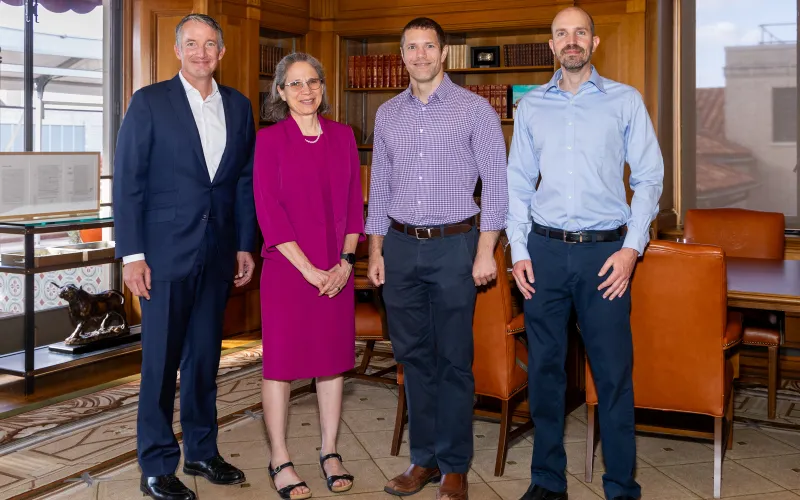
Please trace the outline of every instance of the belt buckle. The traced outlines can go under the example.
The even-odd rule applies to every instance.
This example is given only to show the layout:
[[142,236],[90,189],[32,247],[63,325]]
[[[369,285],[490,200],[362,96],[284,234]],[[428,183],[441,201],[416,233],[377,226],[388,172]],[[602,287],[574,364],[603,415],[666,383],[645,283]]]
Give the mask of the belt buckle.
[[[414,229],[415,233],[415,237],[419,240],[420,239],[428,239],[432,238],[431,230],[432,228],[419,227],[415,227]],[[423,235],[427,232],[427,236],[422,237],[420,232],[421,230]]]
[[582,231],[577,233],[580,235],[578,241],[567,241],[567,236],[568,232],[563,230],[562,235],[562,241],[569,244],[583,243],[583,235]]

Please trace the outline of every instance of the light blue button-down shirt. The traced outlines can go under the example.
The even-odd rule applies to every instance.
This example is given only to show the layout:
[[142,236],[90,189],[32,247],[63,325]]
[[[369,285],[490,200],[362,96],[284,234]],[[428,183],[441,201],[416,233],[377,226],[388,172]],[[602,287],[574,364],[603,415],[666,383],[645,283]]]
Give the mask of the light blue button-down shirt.
[[[637,250],[641,256],[649,240],[649,227],[658,211],[658,203],[663,187],[664,164],[653,126],[639,92],[632,87],[601,77],[593,67],[591,76],[574,95],[560,89],[561,69],[557,71],[550,82],[525,94],[518,105],[508,163],[509,205],[506,231],[510,242],[513,262],[530,258],[526,243],[533,223],[569,231],[614,229],[627,224],[628,230],[622,246]],[[630,207],[627,202],[624,180],[624,166],[627,161],[631,170],[629,183],[634,192]]]

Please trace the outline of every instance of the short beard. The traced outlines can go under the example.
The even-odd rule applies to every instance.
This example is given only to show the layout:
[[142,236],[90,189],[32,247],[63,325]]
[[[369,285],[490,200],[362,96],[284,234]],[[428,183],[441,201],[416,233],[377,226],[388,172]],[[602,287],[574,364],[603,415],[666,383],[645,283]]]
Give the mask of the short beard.
[[[592,46],[590,46],[588,50],[588,54],[582,59],[577,60],[568,58],[569,56],[562,55],[559,59],[561,66],[566,70],[572,72],[578,72],[590,62],[593,52]],[[574,47],[570,46],[563,49],[566,50]]]

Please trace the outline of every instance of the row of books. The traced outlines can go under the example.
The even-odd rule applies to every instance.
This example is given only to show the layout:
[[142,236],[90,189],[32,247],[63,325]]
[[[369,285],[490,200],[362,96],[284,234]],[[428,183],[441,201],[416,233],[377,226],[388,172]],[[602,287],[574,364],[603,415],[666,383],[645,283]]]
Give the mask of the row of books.
[[465,88],[487,99],[501,119],[514,119],[519,101],[525,94],[540,85],[515,85],[494,84],[490,85],[467,85]]
[[274,72],[277,65],[285,55],[284,48],[262,44],[260,46],[259,73],[272,75]]
[[503,46],[505,66],[554,66],[554,57],[548,43],[524,43],[522,44],[509,44]]
[[458,45],[449,45],[449,53],[446,62],[446,69],[463,69],[471,67],[471,50],[469,45],[463,44]]
[[369,55],[348,56],[348,88],[374,88],[397,87],[405,87],[409,85],[409,76],[400,54],[373,54]]

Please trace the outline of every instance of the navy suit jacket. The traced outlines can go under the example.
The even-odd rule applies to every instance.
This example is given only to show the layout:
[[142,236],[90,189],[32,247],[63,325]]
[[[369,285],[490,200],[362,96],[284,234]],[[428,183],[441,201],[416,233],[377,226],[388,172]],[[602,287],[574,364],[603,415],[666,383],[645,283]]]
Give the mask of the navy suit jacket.
[[119,132],[114,164],[113,201],[117,258],[144,252],[153,280],[178,281],[189,275],[210,224],[213,231],[221,277],[232,282],[236,269],[236,251],[255,251],[256,225],[252,180],[255,128],[250,101],[235,89],[218,85],[224,109],[227,132],[226,146],[214,179],[210,179],[202,149],[200,138],[183,85],[177,74],[173,79],[144,87],[134,93]]

